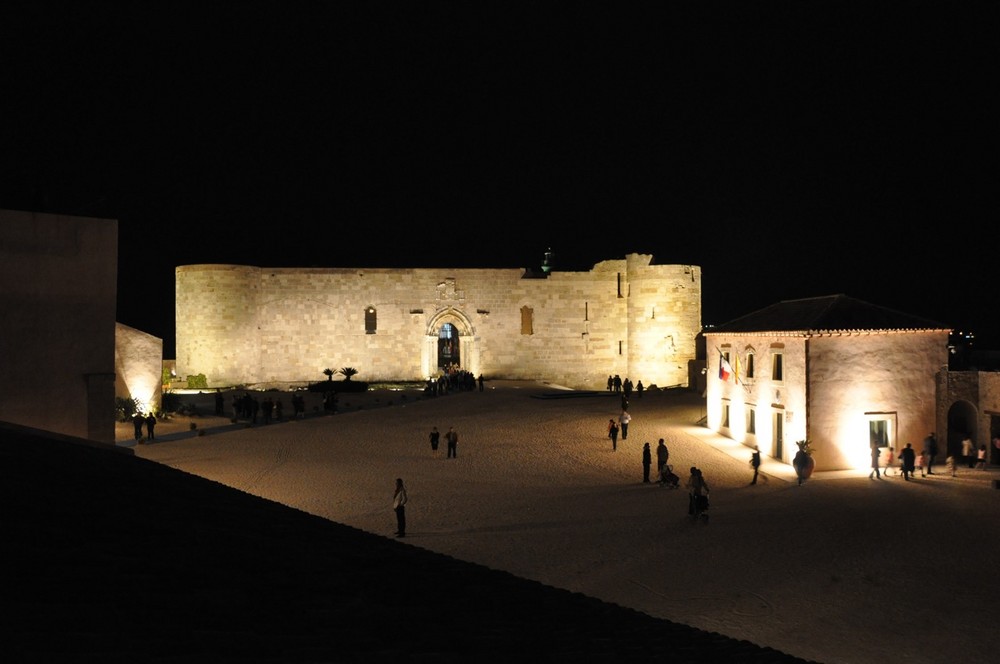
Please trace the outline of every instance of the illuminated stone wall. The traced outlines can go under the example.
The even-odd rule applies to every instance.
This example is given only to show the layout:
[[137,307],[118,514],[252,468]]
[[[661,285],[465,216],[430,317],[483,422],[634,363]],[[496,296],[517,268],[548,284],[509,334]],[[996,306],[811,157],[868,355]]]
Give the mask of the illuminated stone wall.
[[[544,380],[574,388],[605,389],[608,374],[662,387],[687,384],[688,361],[695,358],[695,338],[701,328],[701,272],[698,266],[653,265],[651,255],[631,254],[623,260],[602,261],[586,272],[552,272],[546,277],[519,269],[264,268],[229,265],[195,265],[176,268],[176,371],[179,377],[204,372],[211,386],[246,385],[282,385],[324,380],[323,368],[356,367],[361,381],[422,380],[437,374],[437,336],[442,324],[453,323],[459,332],[462,368],[492,378]],[[374,308],[377,322],[374,335],[366,331],[365,311]]]
[[[749,446],[758,444],[762,453],[789,464],[797,449],[795,442],[807,438],[812,442],[817,471],[869,467],[870,463],[869,420],[882,418],[892,422],[890,443],[897,449],[909,442],[919,450],[925,434],[934,429],[937,415],[937,373],[947,365],[947,331],[878,331],[857,333],[804,334],[707,334],[707,427]],[[754,353],[755,377],[737,382],[719,379],[720,352],[729,352],[732,365],[738,355],[745,372],[747,352]],[[783,374],[781,382],[771,379],[772,356],[777,352],[782,354]],[[747,432],[747,412],[753,409],[757,433]],[[728,428],[722,422],[725,404],[729,406],[730,420]],[[781,418],[781,442],[778,446],[775,418]]]
[[145,412],[157,412],[162,402],[162,339],[117,322],[115,330],[115,370],[116,376],[115,397],[138,400],[139,408]]

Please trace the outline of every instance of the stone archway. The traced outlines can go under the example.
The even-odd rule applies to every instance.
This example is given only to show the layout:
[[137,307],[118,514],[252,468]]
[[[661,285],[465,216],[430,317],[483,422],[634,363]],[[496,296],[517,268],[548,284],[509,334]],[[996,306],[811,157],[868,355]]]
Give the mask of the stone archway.
[[968,401],[960,399],[952,403],[948,410],[947,421],[946,456],[953,456],[958,457],[961,453],[961,440],[967,436],[971,436],[977,446],[986,442],[977,440],[977,408]]
[[453,307],[448,307],[435,313],[430,319],[425,330],[425,341],[423,348],[421,363],[424,374],[429,377],[434,376],[440,373],[439,362],[440,338],[441,329],[445,324],[450,324],[457,335],[458,348],[454,354],[460,359],[462,369],[469,371],[476,375],[480,374],[479,350],[472,322],[462,311]]

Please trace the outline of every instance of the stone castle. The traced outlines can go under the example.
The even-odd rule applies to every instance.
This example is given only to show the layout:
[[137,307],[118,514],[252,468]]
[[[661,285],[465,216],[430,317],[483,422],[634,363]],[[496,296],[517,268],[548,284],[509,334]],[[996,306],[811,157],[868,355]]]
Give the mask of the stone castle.
[[577,389],[606,389],[607,376],[616,374],[649,387],[687,385],[701,323],[701,269],[694,265],[655,265],[650,254],[629,254],[622,260],[604,260],[586,272],[539,271],[516,269],[271,268],[212,264],[176,267],[176,373],[180,378],[204,373],[210,386],[284,387],[322,380],[324,368],[356,367],[360,381],[425,381],[452,367],[491,379],[540,380]]

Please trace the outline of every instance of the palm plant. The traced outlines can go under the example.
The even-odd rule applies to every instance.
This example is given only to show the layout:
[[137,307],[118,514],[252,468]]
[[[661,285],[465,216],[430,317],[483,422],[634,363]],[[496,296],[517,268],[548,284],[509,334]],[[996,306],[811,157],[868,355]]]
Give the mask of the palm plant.
[[356,375],[360,372],[358,370],[352,367],[346,367],[339,369],[337,372],[345,377],[345,381],[350,381],[352,376]]

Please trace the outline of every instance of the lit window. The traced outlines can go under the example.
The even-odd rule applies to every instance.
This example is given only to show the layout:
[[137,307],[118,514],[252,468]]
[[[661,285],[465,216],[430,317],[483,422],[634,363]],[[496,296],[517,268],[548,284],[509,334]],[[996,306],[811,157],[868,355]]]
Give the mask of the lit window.
[[366,334],[375,334],[377,329],[377,317],[375,307],[370,306],[365,309],[365,324]]

